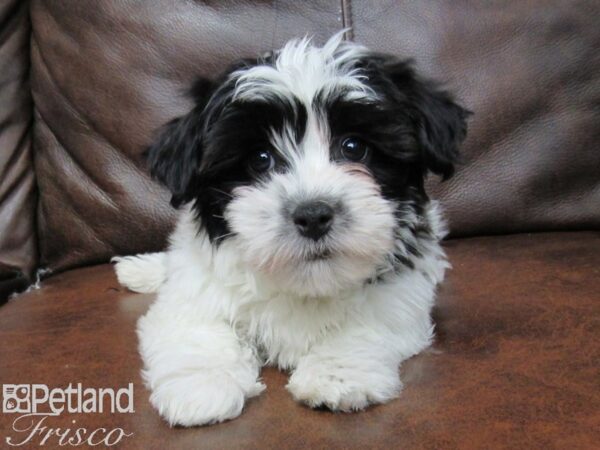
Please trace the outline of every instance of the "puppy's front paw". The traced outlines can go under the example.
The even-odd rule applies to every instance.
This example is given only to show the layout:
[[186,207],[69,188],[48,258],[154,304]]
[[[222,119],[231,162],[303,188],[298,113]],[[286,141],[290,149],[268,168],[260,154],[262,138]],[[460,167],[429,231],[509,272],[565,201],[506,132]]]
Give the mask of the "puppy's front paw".
[[370,404],[383,403],[398,396],[401,389],[401,385],[396,368],[391,369],[382,365],[365,364],[364,368],[357,364],[348,364],[343,362],[331,360],[320,360],[316,357],[301,362],[290,378],[287,387],[295,399],[312,407],[324,406],[334,411],[342,411],[347,412],[365,409]]
[[162,380],[154,386],[150,399],[152,404],[171,425],[191,426],[212,424],[235,418],[241,414],[244,405],[245,399],[260,394],[265,388],[264,384],[257,381],[250,386],[242,386],[239,381],[224,373],[219,376],[203,376],[201,373]]

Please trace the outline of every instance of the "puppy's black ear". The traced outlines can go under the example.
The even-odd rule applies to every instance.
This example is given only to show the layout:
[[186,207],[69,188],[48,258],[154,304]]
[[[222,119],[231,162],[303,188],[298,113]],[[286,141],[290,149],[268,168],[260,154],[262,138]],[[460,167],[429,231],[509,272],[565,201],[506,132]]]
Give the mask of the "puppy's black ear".
[[421,77],[415,72],[410,61],[397,61],[387,66],[387,71],[397,88],[408,97],[414,112],[414,116],[418,130],[418,139],[421,152],[420,158],[424,166],[432,172],[442,176],[444,180],[452,176],[454,172],[455,165],[459,160],[459,148],[467,133],[467,119],[472,113],[455,102],[453,97],[450,93],[439,87],[436,83]]
[[459,160],[459,148],[467,133],[467,118],[472,113],[457,104],[449,93],[436,87],[433,83],[426,81],[420,81],[421,88],[420,99],[417,104],[420,117],[419,140],[422,148],[424,165],[432,172],[442,176],[444,180],[450,178],[454,173],[455,165]]
[[202,148],[204,121],[204,109],[213,89],[211,83],[205,80],[199,80],[193,86],[190,93],[195,102],[195,106],[187,115],[173,120],[164,126],[158,137],[145,153],[150,170],[151,175],[169,188],[172,194],[171,204],[176,207],[192,199],[198,183],[198,170],[202,156]]

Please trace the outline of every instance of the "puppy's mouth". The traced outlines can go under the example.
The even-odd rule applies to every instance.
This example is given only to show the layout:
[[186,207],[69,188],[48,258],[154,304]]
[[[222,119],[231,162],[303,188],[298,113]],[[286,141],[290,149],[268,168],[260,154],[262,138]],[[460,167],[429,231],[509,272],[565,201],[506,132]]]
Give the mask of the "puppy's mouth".
[[325,260],[329,259],[332,255],[332,254],[331,250],[327,249],[323,249],[325,250],[314,251],[310,252],[306,257],[305,259],[308,261],[318,261]]

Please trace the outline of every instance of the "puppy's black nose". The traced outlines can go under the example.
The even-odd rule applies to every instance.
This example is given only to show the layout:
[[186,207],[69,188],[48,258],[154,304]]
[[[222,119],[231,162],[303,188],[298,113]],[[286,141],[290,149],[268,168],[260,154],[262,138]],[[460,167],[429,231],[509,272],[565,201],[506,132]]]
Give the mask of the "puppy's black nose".
[[299,205],[292,214],[292,218],[301,235],[317,241],[329,231],[333,222],[334,214],[333,208],[324,202],[310,202]]

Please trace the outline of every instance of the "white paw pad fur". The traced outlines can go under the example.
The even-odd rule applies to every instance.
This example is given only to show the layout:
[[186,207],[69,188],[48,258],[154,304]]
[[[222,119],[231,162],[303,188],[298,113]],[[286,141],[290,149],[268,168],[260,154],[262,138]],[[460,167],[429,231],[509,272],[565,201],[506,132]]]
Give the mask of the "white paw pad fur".
[[115,273],[120,284],[135,292],[142,293],[152,293],[157,292],[159,288],[166,278],[165,253],[148,253],[135,256],[112,257],[111,262],[115,263]]
[[321,366],[315,363],[307,364],[300,364],[295,372],[291,375],[287,387],[295,399],[311,407],[317,407],[324,406],[334,411],[342,411],[347,412],[361,410],[371,404],[384,403],[398,396],[401,389],[401,384],[396,370],[391,370],[385,367],[378,367],[371,370],[367,367],[348,367],[337,365],[333,362],[322,362]]
[[225,421],[239,416],[243,409],[246,398],[253,397],[260,394],[265,388],[264,384],[256,382],[251,386],[241,386],[238,381],[227,375],[207,377],[197,373],[163,380],[154,387],[150,400],[153,405],[170,425],[193,426],[211,424]]

